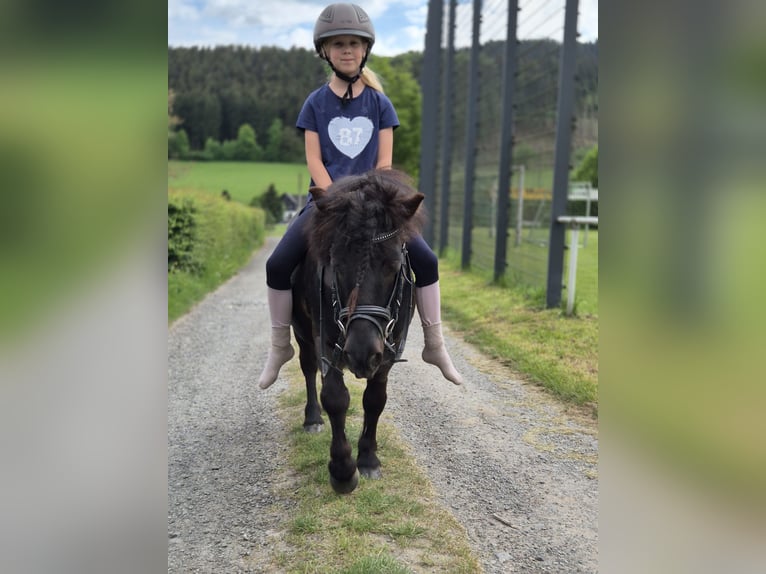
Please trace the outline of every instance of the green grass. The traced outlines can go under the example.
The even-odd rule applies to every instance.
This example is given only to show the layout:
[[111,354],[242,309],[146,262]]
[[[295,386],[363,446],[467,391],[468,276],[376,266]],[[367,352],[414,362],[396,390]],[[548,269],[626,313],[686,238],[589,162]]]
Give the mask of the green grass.
[[376,556],[366,556],[357,560],[350,566],[339,571],[338,574],[410,574],[411,570],[402,565],[394,558],[387,554],[383,553]]
[[194,189],[219,195],[225,188],[234,200],[248,205],[252,198],[262,195],[272,183],[279,194],[283,193],[305,195],[308,189],[310,178],[305,164],[268,163],[250,162],[192,162],[168,161],[168,187]]
[[[527,166],[525,171],[524,184],[525,189],[541,188],[551,190],[553,182],[553,171],[552,166],[545,166],[539,167]],[[491,188],[498,178],[498,167],[496,163],[496,157],[490,156],[488,164],[479,163],[476,168],[476,178],[478,182],[476,189],[482,192]],[[519,182],[519,178],[517,173],[512,173],[512,187],[517,187]],[[453,179],[458,179],[462,182],[463,171],[454,171]]]
[[[506,252],[506,260],[508,264],[504,281],[507,285],[523,284],[544,289],[547,277],[549,228],[545,226],[538,228],[524,228],[522,235],[523,240],[519,246],[515,246],[515,231],[509,229]],[[577,268],[575,312],[581,315],[598,315],[598,255],[599,237],[598,230],[590,229],[587,236],[587,245],[584,244],[585,231],[580,229]],[[472,231],[472,249],[471,270],[481,276],[489,279],[493,278],[494,270],[495,236],[488,227],[475,227]],[[563,279],[565,284],[568,278],[568,259],[571,252],[571,230],[567,230],[566,247],[563,266]],[[451,228],[451,237],[462,238],[462,228]],[[566,288],[562,288],[562,302],[566,303]],[[459,256],[452,250],[452,257],[455,262],[459,262]]]
[[[355,574],[405,573],[429,571],[473,573],[480,570],[477,559],[471,552],[464,529],[449,513],[436,503],[436,497],[426,476],[416,464],[392,426],[383,420],[379,426],[378,443],[384,478],[380,480],[361,479],[357,489],[350,495],[338,495],[331,489],[327,467],[331,435],[328,423],[321,434],[306,434],[302,426],[306,386],[296,363],[289,365],[290,387],[280,398],[280,414],[290,427],[290,465],[296,474],[297,484],[291,484],[284,495],[295,501],[294,511],[288,519],[285,537],[286,548],[274,557],[274,567],[282,572],[300,573]],[[352,399],[347,418],[346,432],[355,450],[363,417],[361,405],[364,381],[347,380]]]
[[203,270],[199,274],[180,271],[173,271],[168,274],[168,321],[171,322],[186,312],[206,294],[235,274],[250,258],[254,250],[264,242],[264,214],[262,210],[252,208],[233,202],[229,202],[205,192],[174,190],[169,192],[169,199],[179,202],[184,198],[190,198],[197,208],[198,238],[193,252],[197,260],[202,263]]
[[[585,243],[585,231],[580,229],[575,293],[575,313],[581,316],[592,315],[598,317],[598,277],[599,259],[598,255],[599,237],[598,230],[591,230],[587,231],[587,243]],[[567,244],[570,248],[565,252],[564,271],[564,278],[568,276],[569,257],[571,253],[571,231],[567,231]],[[566,291],[562,295],[562,301],[566,302]]]
[[566,317],[560,309],[544,309],[544,292],[540,289],[509,288],[493,285],[485,275],[461,272],[457,261],[448,257],[440,263],[443,317],[461,336],[478,347],[486,354],[509,366],[531,381],[540,384],[562,400],[577,405],[585,406],[595,414],[597,410],[598,394],[598,318],[592,315]]

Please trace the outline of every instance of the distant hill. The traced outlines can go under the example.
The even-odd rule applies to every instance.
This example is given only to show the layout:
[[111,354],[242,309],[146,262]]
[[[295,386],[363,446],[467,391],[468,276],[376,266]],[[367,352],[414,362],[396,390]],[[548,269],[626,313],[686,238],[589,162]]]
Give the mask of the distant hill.
[[[168,48],[168,87],[175,93],[174,114],[183,120],[181,127],[186,131],[192,149],[201,149],[209,136],[219,141],[236,139],[239,126],[248,122],[255,130],[259,144],[266,147],[269,128],[275,118],[280,118],[285,126],[292,126],[308,93],[327,80],[327,66],[310,50],[295,48],[288,50],[274,47],[258,48],[229,46],[212,48]],[[532,131],[551,122],[554,114],[560,52],[560,44],[549,40],[523,41],[518,47],[519,61],[515,100],[517,104],[517,129]],[[480,106],[485,133],[497,131],[500,105],[504,42],[490,42],[483,46],[480,59],[481,95]],[[593,121],[598,111],[598,43],[577,45],[576,115]],[[459,49],[455,57],[455,125],[459,126],[465,115],[466,80],[470,49]],[[420,81],[423,59],[423,52],[410,52],[390,58],[371,56],[370,67],[374,70],[376,61],[384,60],[396,69],[406,70]]]

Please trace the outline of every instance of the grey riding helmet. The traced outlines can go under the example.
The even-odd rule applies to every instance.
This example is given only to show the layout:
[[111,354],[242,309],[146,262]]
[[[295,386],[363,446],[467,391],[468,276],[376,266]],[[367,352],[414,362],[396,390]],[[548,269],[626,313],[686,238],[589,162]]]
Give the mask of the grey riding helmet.
[[368,55],[375,41],[375,32],[371,20],[366,12],[359,5],[348,3],[336,3],[328,6],[324,9],[318,18],[314,28],[314,43],[317,53],[324,58],[322,51],[322,45],[327,38],[342,35],[352,35],[368,39],[367,53]]

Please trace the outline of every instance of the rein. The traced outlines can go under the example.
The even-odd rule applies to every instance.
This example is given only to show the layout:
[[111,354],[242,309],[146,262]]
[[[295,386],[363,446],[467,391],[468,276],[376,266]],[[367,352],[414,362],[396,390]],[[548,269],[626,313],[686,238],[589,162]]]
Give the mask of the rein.
[[[383,340],[385,347],[394,357],[394,362],[402,362],[400,358],[403,352],[412,311],[410,303],[404,311],[408,314],[401,339],[397,348],[393,337],[394,329],[399,319],[405,283],[412,285],[412,273],[406,246],[403,242],[400,253],[400,264],[396,279],[387,303],[385,307],[374,305],[357,305],[352,312],[348,306],[343,307],[340,300],[337,277],[337,273],[331,264],[330,269],[332,273],[331,298],[334,322],[340,331],[333,347],[332,358],[327,358],[324,354],[325,344],[324,321],[324,299],[323,294],[325,265],[318,268],[320,309],[320,359],[322,375],[326,375],[330,368],[341,371],[340,364],[347,331],[354,320],[367,320],[375,325]],[[391,239],[400,233],[398,229],[391,232],[374,236],[371,241],[377,243]]]

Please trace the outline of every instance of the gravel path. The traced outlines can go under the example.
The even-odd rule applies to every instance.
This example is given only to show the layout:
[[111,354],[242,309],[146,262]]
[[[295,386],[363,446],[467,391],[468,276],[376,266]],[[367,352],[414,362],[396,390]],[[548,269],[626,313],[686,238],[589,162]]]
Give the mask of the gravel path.
[[509,370],[481,356],[477,350],[444,332],[451,355],[465,382],[458,388],[442,378],[437,368],[421,362],[422,330],[412,327],[404,356],[409,362],[394,369],[389,379],[389,398],[383,418],[392,420],[429,476],[442,501],[462,523],[488,574],[512,572],[569,573],[598,571],[598,525],[597,433],[594,421],[566,414],[561,405],[533,386],[519,382]]
[[287,431],[275,415],[277,392],[259,392],[256,381],[270,341],[264,267],[269,248],[276,244],[270,240],[243,271],[206,298],[187,315],[175,322],[170,330],[168,345],[168,573],[204,573],[267,572],[258,565],[277,535],[282,518],[289,510],[274,493],[286,471]]
[[[382,419],[396,425],[419,463],[426,470],[444,504],[466,528],[470,542],[488,574],[511,572],[598,572],[598,496],[596,424],[569,414],[556,402],[446,332],[447,344],[466,384],[457,388],[418,358],[423,338],[415,317],[404,357],[409,361],[394,368],[389,379],[389,401]],[[247,267],[171,327],[168,342],[168,573],[268,572],[261,566],[278,541],[282,520],[290,514],[289,504],[276,494],[286,479],[287,432],[274,412],[278,395],[285,387],[280,381],[264,393],[254,383],[267,352],[269,341],[264,262],[275,241],[271,238]]]

